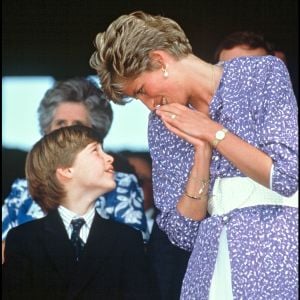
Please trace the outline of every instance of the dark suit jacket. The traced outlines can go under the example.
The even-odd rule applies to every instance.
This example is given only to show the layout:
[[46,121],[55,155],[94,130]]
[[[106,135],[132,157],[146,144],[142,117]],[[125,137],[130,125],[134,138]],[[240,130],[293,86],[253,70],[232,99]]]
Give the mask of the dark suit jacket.
[[107,300],[114,299],[150,299],[148,288],[147,275],[148,271],[144,255],[143,241],[140,232],[120,223],[103,219],[96,212],[87,242],[84,248],[81,259],[77,264],[75,261],[74,250],[59,214],[56,210],[41,219],[26,223],[10,230],[6,240],[5,262],[3,266],[3,284],[2,288],[4,299],[33,299],[44,300],[49,299],[53,300],[66,299],[103,299]]
[[153,269],[154,283],[152,283],[158,287],[157,295],[155,295],[155,300],[179,300],[183,280],[191,253],[180,248],[172,244],[168,238],[167,234],[161,230],[155,220],[154,222],[150,238],[147,246],[149,259]]

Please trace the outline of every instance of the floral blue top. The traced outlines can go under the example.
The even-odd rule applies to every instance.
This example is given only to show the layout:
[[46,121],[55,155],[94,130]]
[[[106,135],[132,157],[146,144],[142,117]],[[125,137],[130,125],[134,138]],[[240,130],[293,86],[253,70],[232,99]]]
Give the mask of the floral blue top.
[[[261,205],[231,210],[226,217],[217,215],[209,217],[200,222],[182,216],[176,209],[176,205],[183,192],[193,161],[194,152],[193,146],[169,131],[155,113],[151,113],[149,117],[148,133],[149,147],[153,163],[153,183],[155,204],[160,211],[156,222],[167,234],[172,243],[192,252],[181,292],[181,299],[208,299],[209,289],[218,250],[219,235],[226,224],[230,256],[234,299],[296,299],[298,294],[297,288],[298,284],[297,262],[298,258],[297,244],[298,240],[298,208],[283,206]],[[268,154],[273,159],[272,189],[282,195],[291,197],[298,189],[298,142],[297,103],[292,88],[288,72],[283,62],[272,56],[262,57],[240,57],[224,63],[221,81],[210,105],[210,117],[244,140]],[[210,192],[217,178],[245,176],[214,148],[212,155],[210,170]]]
[[[98,213],[104,218],[115,220],[115,221],[126,224],[142,232],[144,242],[149,241],[149,234],[143,204],[143,193],[138,184],[137,178],[132,174],[117,172],[115,174],[115,179],[117,184],[116,189],[100,197],[96,201],[96,208]],[[5,240],[7,234],[10,229],[21,224],[35,219],[42,218],[45,214],[37,203],[33,201],[29,193],[26,179],[18,179],[13,183],[11,192],[5,200],[4,204],[2,207],[2,240]]]

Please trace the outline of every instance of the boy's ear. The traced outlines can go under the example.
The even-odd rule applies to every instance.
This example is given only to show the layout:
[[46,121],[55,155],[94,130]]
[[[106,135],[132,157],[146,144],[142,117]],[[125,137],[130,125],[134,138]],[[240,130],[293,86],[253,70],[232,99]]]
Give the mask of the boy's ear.
[[65,179],[71,179],[73,176],[73,169],[71,167],[68,167],[64,168],[57,168],[56,173],[58,177],[58,178]]

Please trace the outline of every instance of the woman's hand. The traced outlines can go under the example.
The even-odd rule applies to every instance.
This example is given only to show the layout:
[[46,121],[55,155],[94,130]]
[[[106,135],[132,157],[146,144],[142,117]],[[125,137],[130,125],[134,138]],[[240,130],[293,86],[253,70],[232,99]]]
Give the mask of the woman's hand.
[[[160,106],[155,113],[161,117],[166,127],[172,132],[190,143],[194,145],[194,147],[201,146],[203,142],[207,142],[211,144],[215,137],[216,132],[224,127],[220,124],[213,121],[205,113],[191,109],[183,105],[175,103]],[[220,153],[246,176],[247,176],[266,187],[270,189],[270,177],[272,162],[273,164],[271,157],[259,149],[232,133],[228,132],[225,139],[217,145],[217,149]]]
[[156,113],[162,120],[167,128],[172,132],[195,146],[201,145],[204,141],[211,142],[213,139],[213,134],[219,129],[220,125],[212,121],[207,115],[202,112],[195,110],[193,110],[183,105],[175,103],[160,106],[156,111]]

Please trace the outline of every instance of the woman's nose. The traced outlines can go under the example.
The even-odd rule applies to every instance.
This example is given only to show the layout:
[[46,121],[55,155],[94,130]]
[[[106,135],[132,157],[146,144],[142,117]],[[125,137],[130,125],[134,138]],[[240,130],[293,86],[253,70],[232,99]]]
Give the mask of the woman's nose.
[[140,99],[143,104],[150,110],[154,110],[159,103],[157,103],[159,102],[155,100],[157,99],[152,97],[146,96],[143,95]]

